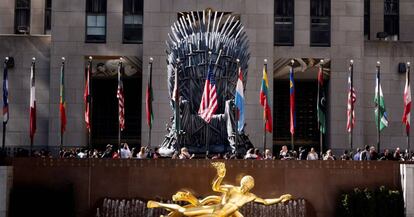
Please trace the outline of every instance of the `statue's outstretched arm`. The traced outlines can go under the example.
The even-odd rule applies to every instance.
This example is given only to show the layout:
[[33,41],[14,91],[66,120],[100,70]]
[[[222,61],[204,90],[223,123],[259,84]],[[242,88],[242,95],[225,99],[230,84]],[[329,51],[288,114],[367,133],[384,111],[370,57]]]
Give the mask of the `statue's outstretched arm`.
[[257,197],[256,198],[254,201],[254,202],[261,203],[265,205],[270,205],[274,204],[288,201],[292,199],[292,195],[288,194],[285,194],[278,198],[270,199],[264,199]]
[[221,185],[223,179],[224,179],[226,172],[225,164],[221,162],[213,162],[212,165],[216,168],[217,172],[217,176],[216,177],[213,181],[212,186],[212,190],[216,192],[224,193],[228,191],[226,190],[229,189]]

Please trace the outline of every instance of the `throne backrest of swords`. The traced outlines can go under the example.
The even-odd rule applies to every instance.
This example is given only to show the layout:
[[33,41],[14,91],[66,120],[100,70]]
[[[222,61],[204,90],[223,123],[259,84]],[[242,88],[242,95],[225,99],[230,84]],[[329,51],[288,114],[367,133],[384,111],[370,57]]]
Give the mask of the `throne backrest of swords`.
[[[234,144],[233,130],[234,118],[229,102],[235,98],[235,92],[238,76],[238,67],[240,66],[242,73],[244,88],[246,88],[248,63],[250,56],[248,49],[248,40],[243,26],[238,18],[230,13],[206,11],[182,13],[180,18],[171,26],[171,33],[167,34],[170,39],[166,41],[167,49],[167,59],[168,85],[172,111],[176,110],[172,97],[178,95],[181,105],[181,120],[179,125],[173,124],[169,134],[161,145],[168,150],[176,150],[184,145],[195,154],[208,150],[212,152],[220,152],[227,151],[229,145]],[[198,115],[207,75],[211,69],[216,82],[217,100],[218,107],[211,122],[207,125]],[[178,80],[177,94],[174,94],[176,72]],[[178,139],[176,126],[184,133]]]
[[192,114],[197,114],[200,104],[209,67],[211,68],[215,77],[217,94],[218,105],[217,114],[223,114],[226,100],[234,99],[235,95],[235,91],[238,75],[238,65],[240,66],[243,74],[243,81],[244,87],[246,87],[248,62],[250,55],[248,51],[248,43],[247,36],[242,25],[237,17],[228,13],[207,11],[183,13],[181,17],[171,26],[171,32],[167,41],[167,56],[168,85],[170,97],[172,98],[175,84],[175,73],[177,70],[178,78],[178,92],[180,97],[190,103],[190,109]]

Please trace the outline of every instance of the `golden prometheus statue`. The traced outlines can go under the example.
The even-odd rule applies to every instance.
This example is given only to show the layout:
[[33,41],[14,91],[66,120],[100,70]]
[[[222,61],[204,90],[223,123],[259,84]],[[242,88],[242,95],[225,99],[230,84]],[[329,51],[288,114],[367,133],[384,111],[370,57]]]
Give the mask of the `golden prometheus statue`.
[[225,164],[222,162],[213,162],[212,165],[217,169],[217,176],[212,184],[213,191],[221,193],[221,196],[209,196],[203,199],[199,200],[192,194],[189,192],[179,191],[172,197],[173,201],[179,201],[188,202],[188,205],[182,206],[175,204],[167,204],[154,201],[148,201],[147,206],[149,208],[164,208],[171,212],[167,215],[170,217],[190,216],[199,217],[244,217],[238,210],[244,205],[252,201],[266,205],[270,205],[291,200],[292,196],[289,194],[282,195],[281,197],[272,199],[263,199],[258,197],[252,193],[248,192],[254,187],[254,177],[247,175],[242,178],[240,182],[240,186],[226,185],[221,184],[225,176],[226,172]]

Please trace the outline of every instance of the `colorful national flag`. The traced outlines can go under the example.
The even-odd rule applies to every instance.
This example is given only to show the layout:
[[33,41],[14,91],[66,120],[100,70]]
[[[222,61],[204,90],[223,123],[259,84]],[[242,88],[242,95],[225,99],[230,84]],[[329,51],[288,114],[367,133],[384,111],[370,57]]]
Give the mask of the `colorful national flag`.
[[3,83],[3,123],[6,125],[9,119],[9,112],[8,89],[8,75],[7,58],[4,63]]
[[295,102],[295,89],[294,78],[294,74],[293,67],[291,67],[290,70],[290,108],[290,131],[291,135],[294,135],[295,131],[296,123]]
[[263,116],[265,121],[265,130],[270,133],[272,132],[272,118],[270,106],[270,100],[268,96],[268,86],[269,88],[267,76],[266,66],[264,66],[263,70],[263,74],[261,86],[260,95],[260,104],[263,106],[264,112]]
[[35,61],[33,61],[31,67],[30,92],[30,133],[31,145],[33,142],[34,137],[36,130],[36,106],[35,87]]
[[118,67],[118,85],[117,90],[118,108],[119,124],[119,128],[120,128],[122,132],[125,128],[125,113],[124,94],[122,78],[122,69],[123,71],[122,63],[120,63]]
[[218,107],[217,98],[216,83],[211,64],[208,68],[208,71],[204,87],[204,89],[199,109],[198,113],[202,119],[203,119],[208,123],[210,122],[213,115],[216,111]]
[[66,129],[67,118],[66,117],[66,103],[65,99],[64,80],[64,76],[65,64],[63,61],[62,63],[60,77],[60,110],[61,128],[61,132],[62,136],[63,134]]
[[319,67],[318,74],[318,94],[317,101],[318,99],[317,106],[317,116],[319,129],[321,133],[325,134],[326,132],[326,100],[324,87],[323,82],[324,84],[323,77],[323,71],[322,67]]
[[[388,127],[388,116],[386,111],[384,99],[382,89],[380,83],[380,75],[379,68],[377,68],[376,84],[374,102],[376,107],[375,110],[375,122],[380,131],[381,131],[386,127]],[[379,116],[380,121],[379,125],[381,126],[378,126],[378,114]],[[379,94],[379,99],[378,97]]]
[[152,82],[152,62],[151,62],[149,67],[149,77],[146,92],[146,117],[148,126],[151,130],[152,126],[152,123],[154,118],[153,113],[152,103],[153,99]]
[[410,80],[409,82],[410,77],[409,75],[410,71],[408,66],[406,73],[406,82],[404,92],[404,111],[402,119],[403,124],[407,125],[406,126],[406,131],[408,137],[410,130],[410,122],[411,104],[411,95]]
[[84,97],[85,109],[84,117],[85,119],[86,127],[90,133],[91,130],[90,125],[90,106],[91,102],[90,89],[90,79],[92,67],[92,62],[89,62],[88,65],[86,72],[85,81]]
[[237,81],[235,99],[235,104],[237,109],[238,131],[239,132],[241,133],[243,131],[244,125],[244,93],[243,80],[243,76],[242,71],[240,66],[239,68],[238,79]]
[[351,66],[350,69],[350,73],[348,77],[348,92],[347,111],[347,130],[348,132],[352,132],[353,127],[354,129],[355,121],[355,110],[356,94],[355,89],[353,86],[351,78]]

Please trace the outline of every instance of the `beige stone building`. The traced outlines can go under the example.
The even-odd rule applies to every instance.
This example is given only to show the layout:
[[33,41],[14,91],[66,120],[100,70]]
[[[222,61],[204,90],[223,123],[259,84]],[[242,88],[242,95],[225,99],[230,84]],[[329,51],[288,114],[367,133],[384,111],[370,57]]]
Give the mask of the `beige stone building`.
[[295,140],[296,147],[304,145],[319,147],[319,134],[316,121],[316,107],[317,71],[315,65],[324,58],[327,89],[327,131],[323,138],[324,148],[332,148],[336,153],[349,148],[346,120],[348,66],[350,59],[354,60],[354,85],[357,95],[355,114],[356,120],[353,137],[354,147],[376,144],[376,131],[374,119],[374,95],[376,62],[381,60],[382,86],[390,122],[388,127],[381,133],[381,148],[406,147],[405,131],[401,121],[403,110],[402,94],[405,82],[405,73],[399,72],[399,63],[413,62],[414,1],[408,0],[207,0],[1,0],[0,5],[0,58],[14,57],[14,67],[9,69],[9,87],[10,119],[7,125],[6,145],[10,147],[29,146],[29,92],[30,66],[32,57],[36,57],[37,77],[37,101],[38,121],[34,147],[46,147],[56,149],[60,143],[59,94],[61,56],[66,58],[66,80],[65,86],[68,122],[64,140],[65,146],[85,146],[89,140],[84,121],[84,107],[83,96],[85,67],[89,56],[94,57],[93,70],[105,74],[93,79],[93,106],[92,143],[103,145],[117,142],[116,91],[116,77],[112,76],[118,57],[125,57],[131,65],[131,74],[125,81],[126,104],[126,120],[128,130],[124,132],[123,140],[133,145],[148,144],[148,128],[145,117],[145,90],[147,82],[149,57],[153,57],[154,119],[152,134],[152,146],[160,145],[166,133],[165,127],[172,115],[167,88],[166,40],[172,24],[180,12],[210,10],[240,14],[240,21],[244,24],[250,43],[249,75],[245,93],[247,133],[255,146],[262,149],[263,125],[259,94],[264,59],[268,60],[270,94],[274,120],[274,134],[267,136],[267,148],[273,146],[275,153],[283,144],[290,145],[289,116],[288,63],[292,58],[296,60],[297,133]]

